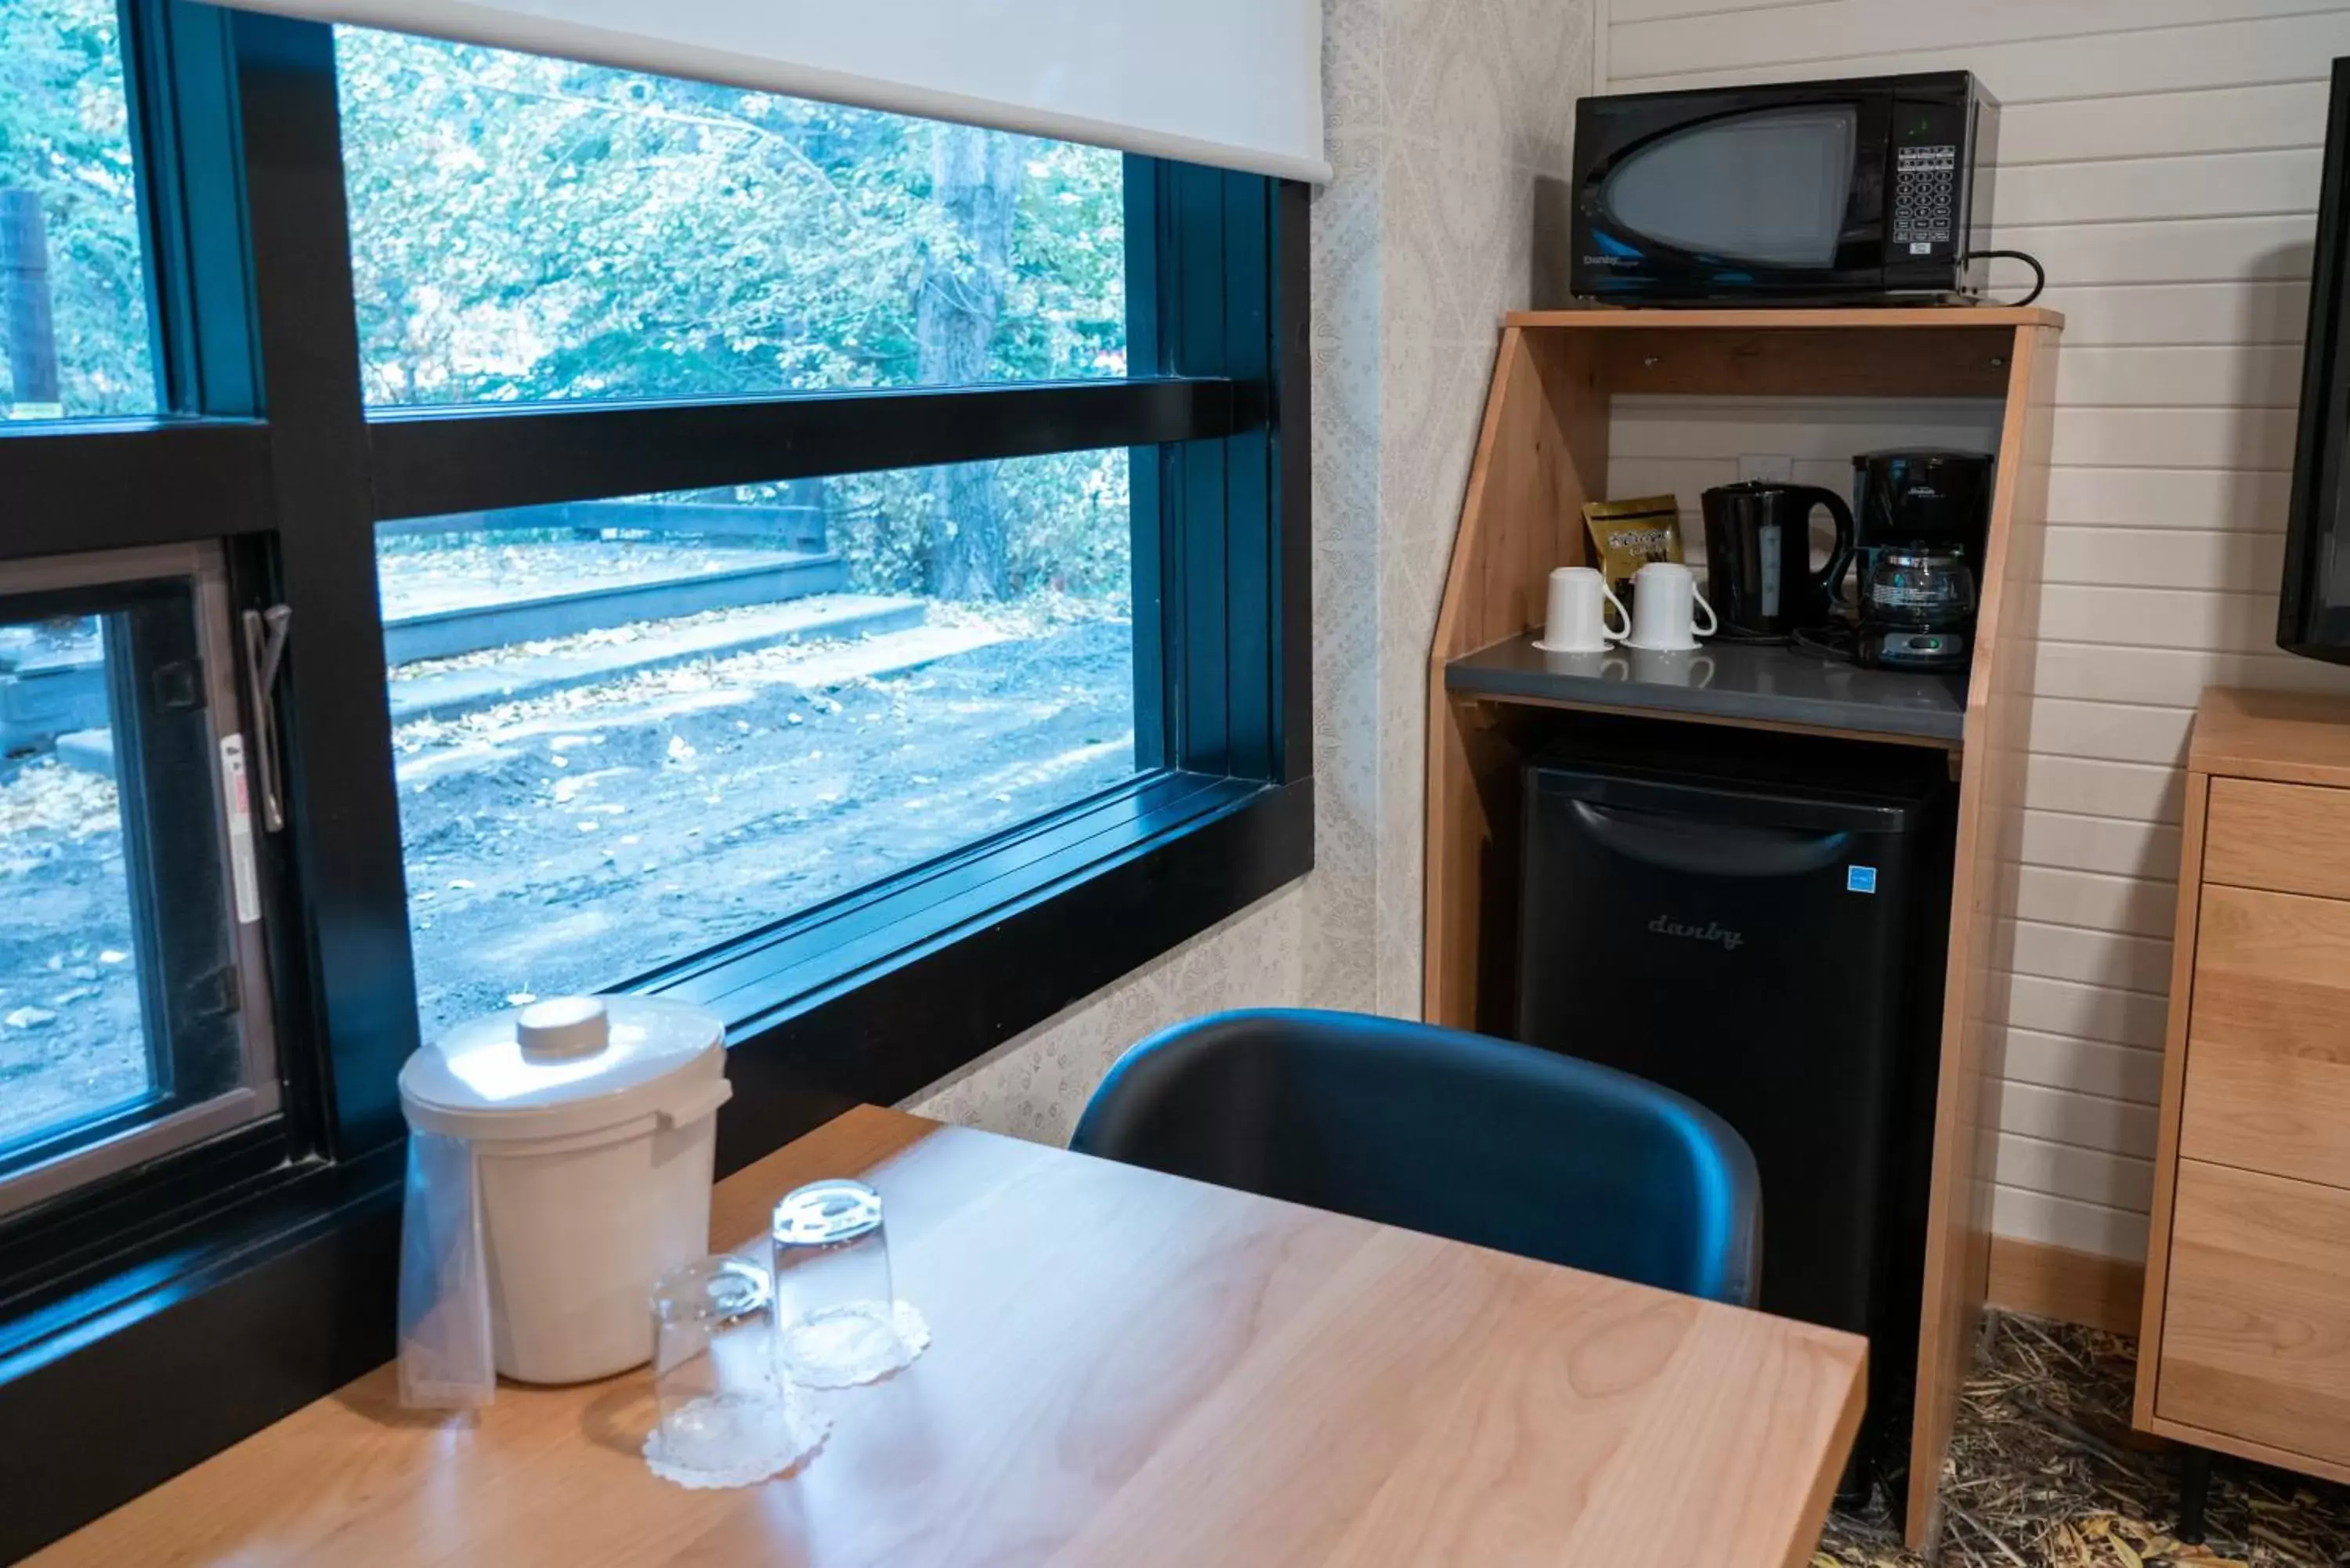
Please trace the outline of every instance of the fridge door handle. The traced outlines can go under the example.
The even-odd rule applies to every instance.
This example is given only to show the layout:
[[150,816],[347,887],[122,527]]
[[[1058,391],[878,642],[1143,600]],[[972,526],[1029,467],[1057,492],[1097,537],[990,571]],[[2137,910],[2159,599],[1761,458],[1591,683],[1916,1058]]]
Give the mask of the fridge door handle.
[[1803,875],[1847,859],[1854,836],[1846,831],[1816,832],[1716,822],[1577,801],[1567,802],[1583,830],[1594,842],[1617,853],[1659,867],[1698,875],[1764,877]]

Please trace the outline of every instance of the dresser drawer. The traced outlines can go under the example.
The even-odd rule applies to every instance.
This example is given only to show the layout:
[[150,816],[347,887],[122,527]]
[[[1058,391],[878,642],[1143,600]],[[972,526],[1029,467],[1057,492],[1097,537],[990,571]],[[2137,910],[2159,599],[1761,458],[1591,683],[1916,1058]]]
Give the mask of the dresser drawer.
[[2201,894],[2179,1137],[2182,1156],[2350,1188],[2350,903],[2207,884]]
[[2350,1461],[2350,1192],[2188,1160],[2178,1166],[2155,1408],[2159,1417],[2339,1464]]
[[2221,777],[2210,782],[2201,879],[2206,882],[2350,899],[2350,790]]

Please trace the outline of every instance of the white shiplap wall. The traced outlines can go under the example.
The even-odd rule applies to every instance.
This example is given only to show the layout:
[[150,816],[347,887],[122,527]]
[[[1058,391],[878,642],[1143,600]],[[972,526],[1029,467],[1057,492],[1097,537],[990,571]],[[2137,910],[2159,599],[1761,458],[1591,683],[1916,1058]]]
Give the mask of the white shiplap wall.
[[[2052,280],[2043,302],[2064,312],[2043,616],[2009,1028],[1996,1224],[2005,1233],[2133,1258],[2143,1256],[2181,806],[2178,766],[2196,695],[2210,682],[2350,690],[2345,673],[2275,651],[2274,614],[2331,58],[2350,53],[2349,0],[1603,0],[1596,43],[1601,91],[1968,67],[2002,101],[1993,243],[2040,255]],[[1866,448],[1854,410],[1819,409],[1817,431],[1725,405],[1677,422],[1665,409],[1632,407],[1617,419],[1613,493],[1673,489],[1684,500],[1733,472],[1740,452],[1832,459]],[[1902,405],[1874,416],[1909,441],[1962,434],[1965,405]],[[1797,462],[1797,477],[1848,489],[1840,462]]]

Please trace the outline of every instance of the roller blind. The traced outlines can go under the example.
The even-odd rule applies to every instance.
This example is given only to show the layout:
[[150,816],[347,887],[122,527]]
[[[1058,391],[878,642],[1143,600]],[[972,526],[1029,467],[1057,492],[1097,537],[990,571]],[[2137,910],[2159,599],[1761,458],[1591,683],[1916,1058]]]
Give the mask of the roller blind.
[[1319,0],[228,0],[245,8],[405,31],[752,88],[1113,147],[1139,153],[1320,182],[1330,177],[1322,139]]

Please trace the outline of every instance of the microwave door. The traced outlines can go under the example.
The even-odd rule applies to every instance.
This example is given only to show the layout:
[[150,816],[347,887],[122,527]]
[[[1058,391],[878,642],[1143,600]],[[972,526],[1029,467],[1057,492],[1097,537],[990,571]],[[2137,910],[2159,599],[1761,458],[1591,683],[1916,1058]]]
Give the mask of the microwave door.
[[1596,243],[1639,254],[1650,276],[1694,294],[1783,288],[1812,294],[1840,288],[1866,290],[1881,284],[1887,103],[1876,94],[1801,100],[1756,89],[1758,104],[1694,120],[1679,119],[1628,141],[1591,176],[1583,196]]

